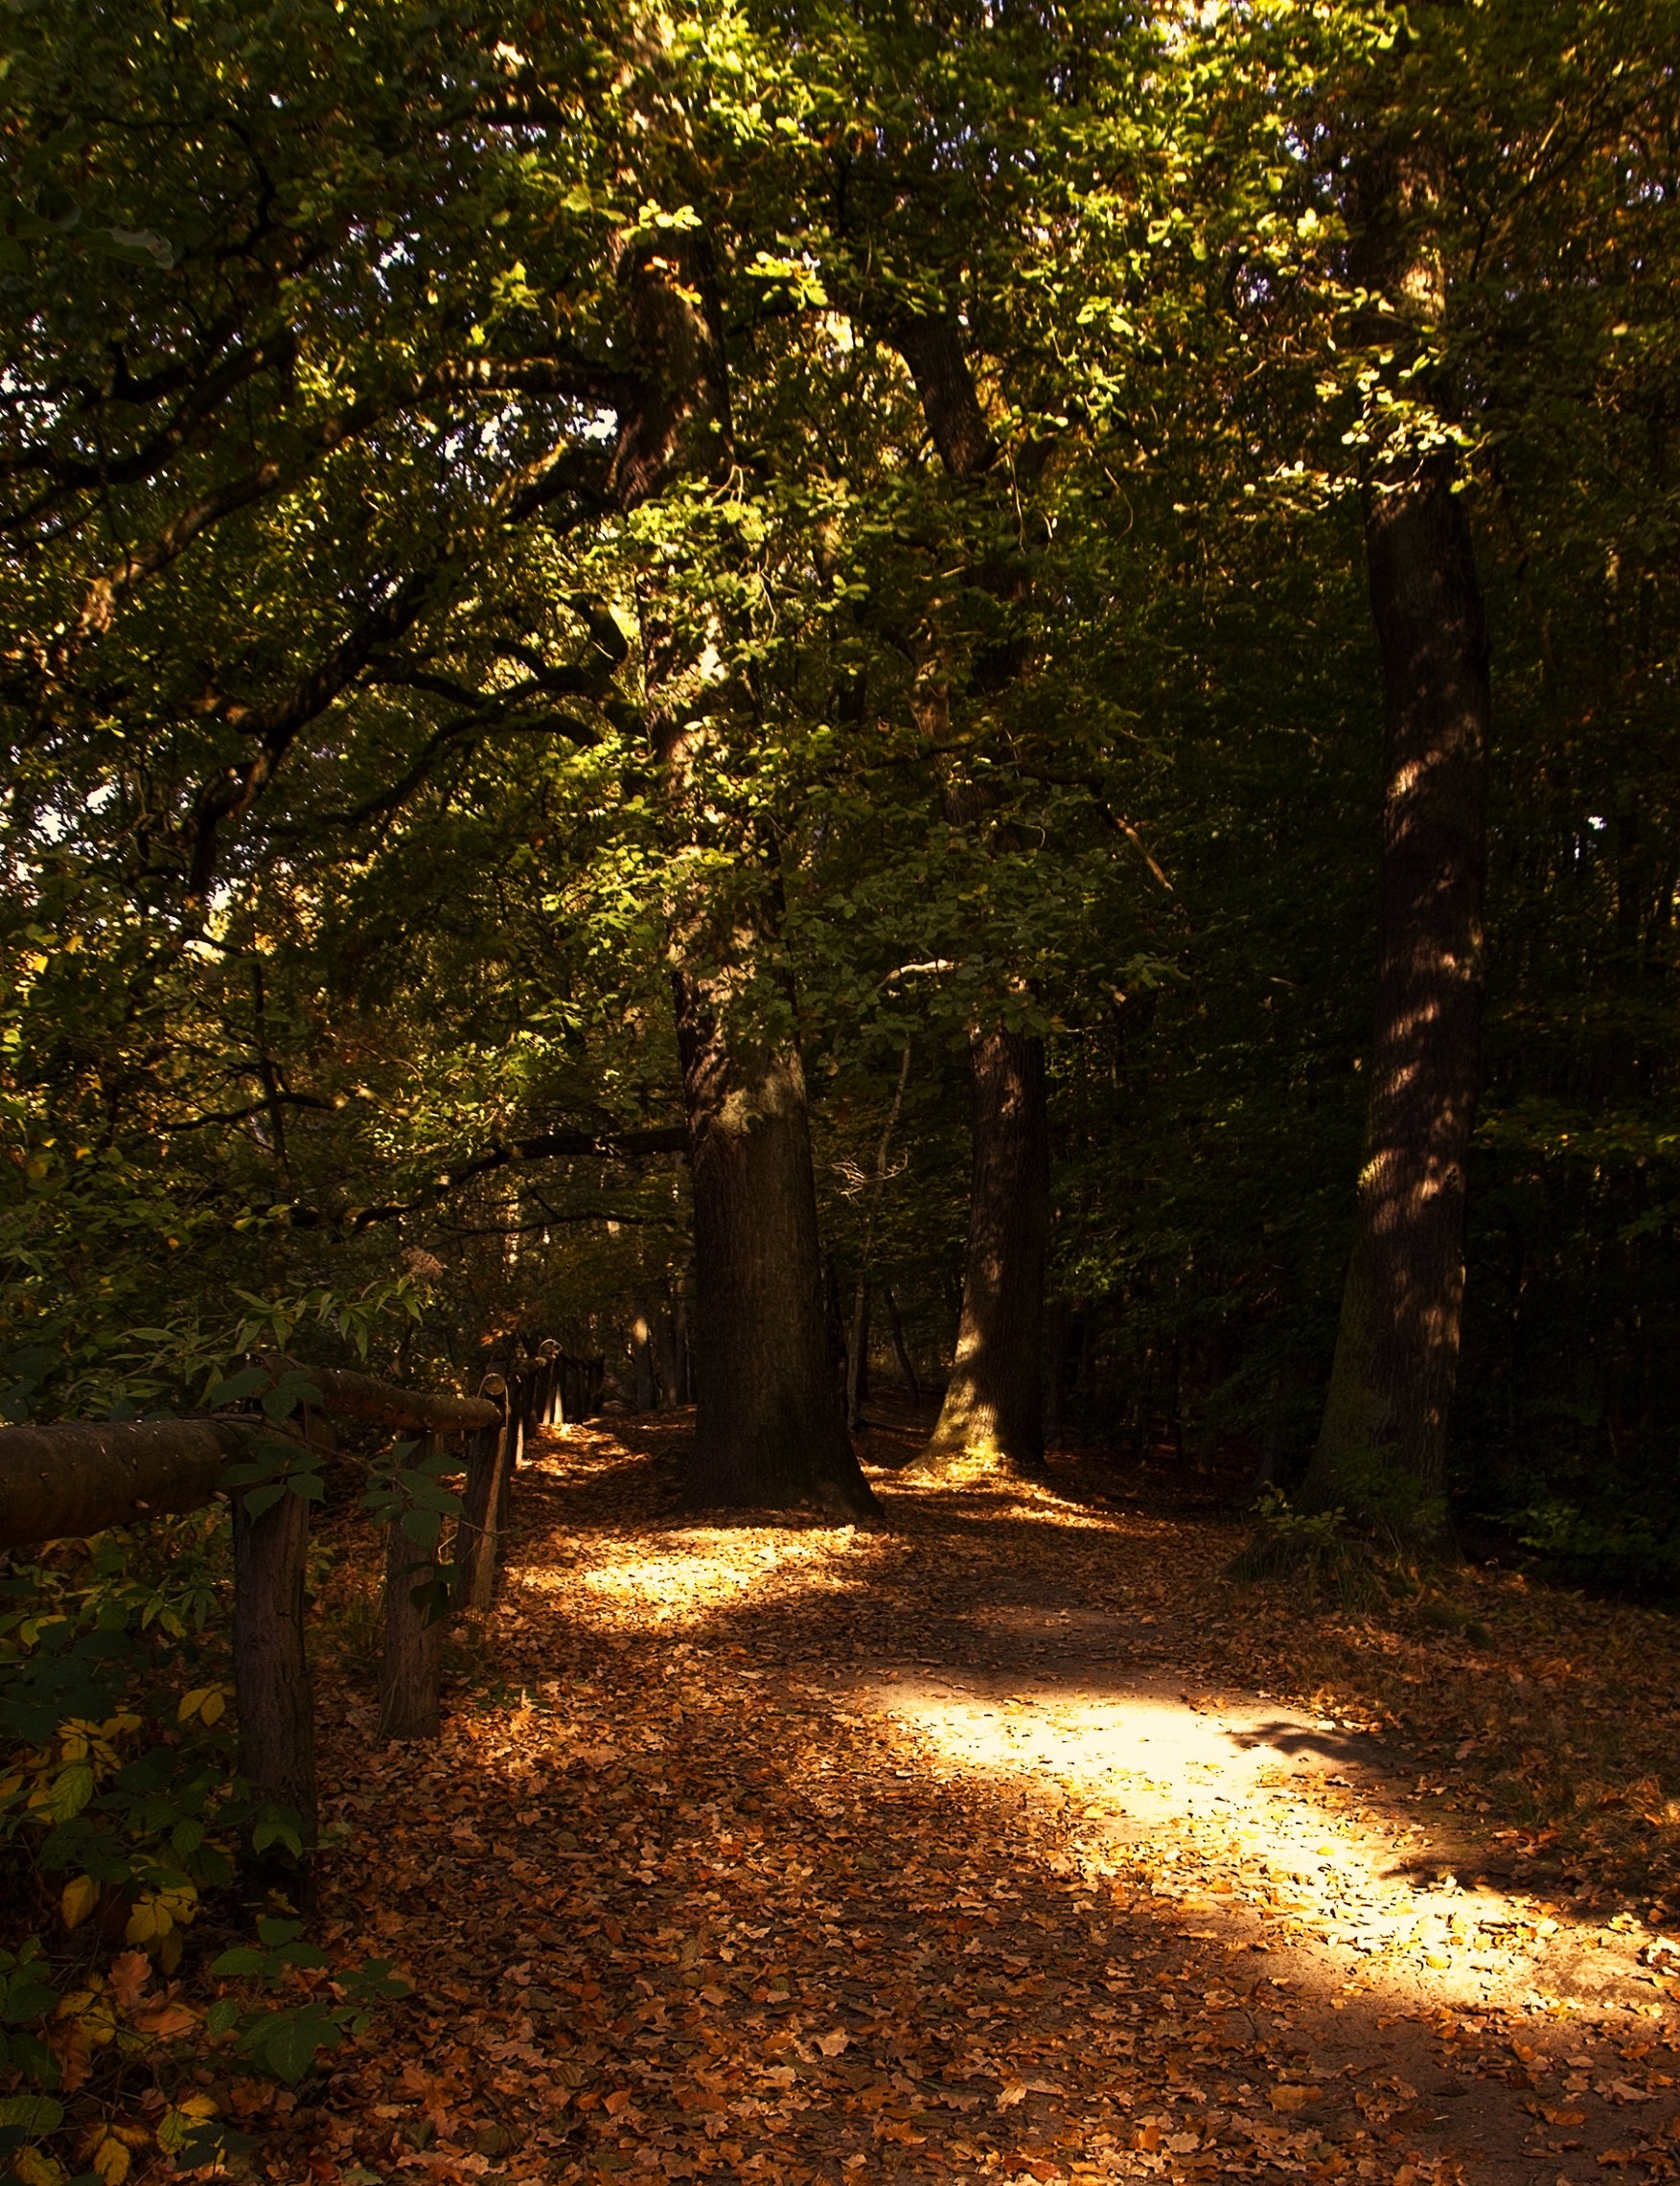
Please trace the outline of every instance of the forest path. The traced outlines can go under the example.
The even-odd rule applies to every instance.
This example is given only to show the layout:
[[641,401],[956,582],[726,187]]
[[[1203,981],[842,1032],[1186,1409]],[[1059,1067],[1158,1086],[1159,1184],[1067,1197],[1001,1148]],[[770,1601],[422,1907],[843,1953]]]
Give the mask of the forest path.
[[623,2175],[809,2180],[1343,2178],[1497,2186],[1674,2175],[1673,2020],[1633,1941],[1494,1873],[1496,1854],[1403,1754],[1232,1680],[1249,1655],[1216,1578],[1235,1541],[1228,1527],[1084,1499],[1079,1482],[928,1490],[878,1475],[891,1530],[694,1522],[673,1515],[671,1462],[685,1423],[643,1418],[550,1436],[521,1482],[506,1591],[442,1745],[366,1758],[365,1728],[351,1725],[336,1805],[356,1834],[329,1883],[327,1918],[339,1940],[397,1955],[420,1991],[283,2138],[320,2179],[574,2180]]

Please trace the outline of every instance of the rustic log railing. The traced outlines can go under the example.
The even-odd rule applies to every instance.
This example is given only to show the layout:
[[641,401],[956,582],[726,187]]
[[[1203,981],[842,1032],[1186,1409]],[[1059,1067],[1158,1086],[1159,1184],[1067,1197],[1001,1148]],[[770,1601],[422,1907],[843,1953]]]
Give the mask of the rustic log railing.
[[[300,1492],[252,1498],[225,1482],[228,1466],[284,1442],[311,1465],[334,1447],[330,1420],[340,1418],[423,1435],[423,1471],[465,1477],[454,1533],[452,1607],[475,1612],[491,1606],[518,1466],[535,1429],[590,1416],[600,1404],[604,1362],[571,1357],[550,1340],[518,1368],[487,1376],[475,1397],[412,1392],[358,1372],[307,1366],[270,1353],[249,1362],[273,1386],[289,1377],[306,1406],[294,1419],[226,1414],[147,1422],[81,1422],[0,1428],[0,1553],[198,1508],[225,1491],[232,1503],[234,1576],[233,1662],[241,1773],[265,1802],[297,1817],[303,1887],[316,1832],[312,1708],[305,1635],[310,1502]],[[438,1736],[446,1601],[437,1549],[419,1547],[402,1522],[408,1507],[401,1489],[386,1530],[384,1628],[379,1726],[385,1737],[428,1738]]]

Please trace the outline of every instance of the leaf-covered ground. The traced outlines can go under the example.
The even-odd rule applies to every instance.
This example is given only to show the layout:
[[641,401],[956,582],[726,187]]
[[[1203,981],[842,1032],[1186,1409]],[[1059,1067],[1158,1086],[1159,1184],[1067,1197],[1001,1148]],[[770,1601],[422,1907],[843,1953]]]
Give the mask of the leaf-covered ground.
[[[670,1470],[681,1422],[635,1420],[556,1435],[519,1484],[519,1538],[500,1607],[463,1666],[441,1747],[373,1750],[368,1709],[352,1692],[327,1759],[331,1809],[349,1830],[331,1864],[324,1919],[334,1947],[397,1957],[417,1992],[297,2102],[245,2085],[275,2179],[564,2181],[613,2176],[786,2180],[1326,2179],[1516,2181],[1667,2178],[1680,2170],[1668,1907],[1647,1894],[1672,1834],[1662,1777],[1676,1650],[1668,1622],[1468,1575],[1453,1594],[1382,1619],[1337,1617],[1223,1588],[1230,1525],[1095,1495],[1110,1479],[1069,1465],[1048,1487],[914,1488],[879,1475],[890,1530],[691,1523],[675,1514]],[[889,1461],[909,1445],[883,1434],[871,1454]]]

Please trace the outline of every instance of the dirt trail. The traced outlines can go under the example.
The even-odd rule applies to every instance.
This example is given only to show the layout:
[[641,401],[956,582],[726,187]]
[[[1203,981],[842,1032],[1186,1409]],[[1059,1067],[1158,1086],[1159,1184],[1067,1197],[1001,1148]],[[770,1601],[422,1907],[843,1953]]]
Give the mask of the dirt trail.
[[1339,2178],[1496,2186],[1675,2174],[1674,2027],[1665,1976],[1637,1962],[1637,1942],[1512,1886],[1468,1815],[1446,1813],[1403,1754],[1221,1679],[1212,1578],[1231,1543],[1217,1530],[1080,1500],[1065,1488],[934,1491],[880,1480],[892,1530],[691,1524],[670,1515],[669,1461],[681,1426],[642,1421],[552,1438],[519,1490],[523,1539],[483,1649],[500,1689],[456,1714],[439,1752],[389,1752],[369,1771],[364,1724],[352,1717],[337,1767],[347,1842],[328,1889],[339,1940],[399,1955],[421,1992],[273,2143],[281,2178],[575,2180],[620,2175],[813,2180]]

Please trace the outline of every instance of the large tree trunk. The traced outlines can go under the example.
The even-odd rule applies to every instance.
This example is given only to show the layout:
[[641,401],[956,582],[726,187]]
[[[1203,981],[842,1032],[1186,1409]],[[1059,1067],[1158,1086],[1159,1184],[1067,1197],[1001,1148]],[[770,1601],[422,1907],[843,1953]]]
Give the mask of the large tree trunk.
[[1042,1323],[1047,1233],[1048,1145],[1044,1043],[1037,1038],[995,1030],[975,1035],[971,1047],[974,1086],[973,1163],[969,1233],[955,1357],[939,1417],[918,1470],[941,1474],[991,1466],[1036,1474],[1044,1464]]
[[[719,673],[699,666],[695,618],[666,617],[653,599],[643,613],[643,666],[652,740],[664,768],[665,799],[674,833],[728,855],[735,873],[677,887],[667,922],[693,1168],[696,1286],[693,1384],[697,1424],[686,1486],[694,1504],[772,1508],[809,1501],[852,1516],[873,1515],[879,1507],[852,1450],[827,1352],[814,1175],[803,1073],[792,1035],[766,1030],[753,989],[771,954],[777,906],[770,888],[743,914],[734,881],[764,881],[771,855],[748,820],[720,817],[716,794],[694,776],[714,734],[690,709],[697,689],[706,689],[705,717],[726,713],[738,697],[725,661]],[[636,385],[622,413],[612,472],[613,496],[628,510],[682,477],[726,475],[731,436],[727,367],[706,239],[697,231],[662,231],[655,243],[624,242],[617,269],[638,367]]]
[[[944,1475],[973,1466],[1041,1472],[1044,1462],[1042,1328],[1048,1211],[1048,1148],[1043,1040],[999,1031],[976,1031],[971,1046],[975,1088],[972,1198],[962,1301],[955,1362],[938,1420],[918,1469]],[[1001,452],[981,407],[958,321],[951,314],[902,319],[890,334],[914,381],[926,421],[946,471],[955,479],[973,481],[992,470]],[[1011,636],[984,651],[974,664],[974,688],[995,696],[1023,674],[1025,658],[1021,644]],[[1003,562],[976,569],[971,580],[1004,600],[1024,602],[1031,587],[1025,570]],[[971,778],[947,783],[945,816],[955,825],[974,824],[990,802]],[[950,702],[942,671],[929,679],[922,701],[933,728]],[[1042,449],[1021,451],[1011,489],[1030,480],[1044,457]]]
[[752,1039],[729,1022],[708,980],[691,972],[677,976],[678,1021],[692,1145],[696,1269],[694,1375],[697,1428],[686,1487],[696,1505],[775,1508],[812,1501],[849,1517],[873,1515],[879,1507],[850,1445],[826,1338],[814,1175],[802,1067],[791,1043]]
[[1314,1507],[1339,1507],[1404,1541],[1425,1541],[1445,1531],[1444,1469],[1460,1345],[1468,1161],[1478,1070],[1488,682],[1484,619],[1468,524],[1448,454],[1433,453],[1383,477],[1367,504],[1366,551],[1385,682],[1385,798],[1379,892],[1379,972],[1366,1145],[1335,1355],[1318,1447],[1302,1494]]

